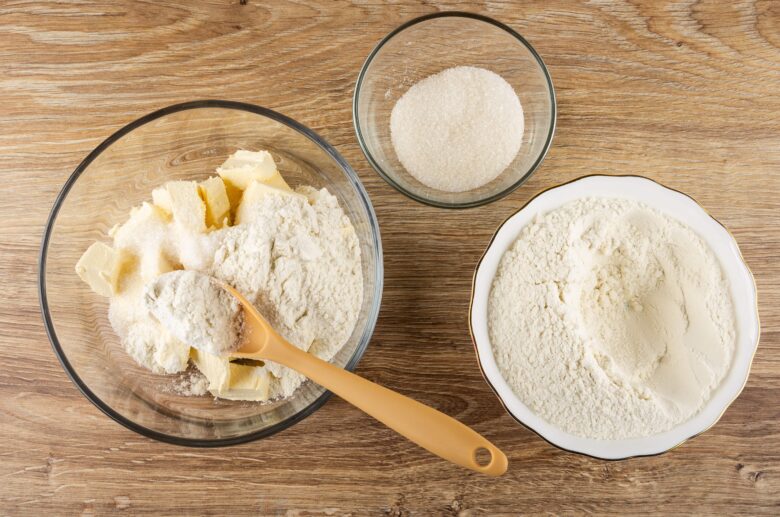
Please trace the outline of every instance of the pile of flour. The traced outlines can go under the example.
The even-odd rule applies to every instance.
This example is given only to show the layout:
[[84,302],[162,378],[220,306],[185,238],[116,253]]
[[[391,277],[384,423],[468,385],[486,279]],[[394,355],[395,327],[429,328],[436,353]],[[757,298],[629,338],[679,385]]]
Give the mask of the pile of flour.
[[[142,256],[156,256],[146,250],[160,249],[163,264],[142,264],[123,277],[119,294],[111,299],[109,318],[127,351],[139,364],[159,373],[177,373],[185,370],[188,364],[190,335],[183,329],[174,336],[149,310],[145,302],[146,287],[159,275],[158,271],[182,268],[210,275],[234,287],[255,304],[272,326],[291,343],[327,361],[332,359],[349,338],[357,322],[362,301],[363,283],[359,242],[354,228],[335,197],[325,189],[300,187],[294,192],[269,193],[243,209],[241,224],[201,234],[190,233],[174,220],[164,221],[157,217],[139,218],[140,222],[122,226],[112,231],[114,246]],[[268,361],[261,372],[270,375],[270,399],[290,396],[303,380],[303,375]],[[228,324],[222,337],[227,344],[236,328]],[[192,299],[187,303],[197,303],[198,297],[191,292]],[[152,205],[144,205],[140,210],[155,210]],[[170,297],[169,309],[179,302]]]
[[735,332],[734,309],[728,287],[716,258],[701,238],[686,226],[640,203],[618,199],[591,198],[575,201],[541,216],[526,226],[502,259],[490,293],[488,311],[490,340],[499,369],[515,393],[536,414],[565,431],[588,438],[615,439],[647,436],[665,431],[697,414],[729,370],[734,350]]
[[181,268],[199,271],[209,267],[219,239],[219,232],[197,234],[160,214],[159,208],[146,203],[130,212],[138,216],[110,230],[114,248],[124,250],[132,259],[121,278],[119,293],[111,298],[109,310],[109,320],[127,352],[137,363],[154,372],[171,374],[186,370],[189,358],[189,347],[171,334],[149,311],[145,303],[145,286],[163,272]]
[[238,347],[242,324],[242,314],[237,300],[209,276],[190,270],[178,270],[162,274],[145,288],[145,303],[149,311],[178,339],[184,343],[213,355],[219,356],[234,350]]
[[[304,186],[295,190],[300,196],[279,195],[267,196],[243,213],[242,223],[224,230],[208,273],[233,286],[253,303],[276,331],[291,343],[327,361],[331,360],[349,338],[356,324],[362,301],[362,276],[359,243],[354,228],[335,197],[326,190]],[[266,367],[272,375],[270,390],[272,398],[289,396],[304,380],[303,376],[278,364],[267,362]]]
[[183,396],[191,397],[207,395],[208,391],[209,381],[203,374],[193,367],[191,371],[184,373],[171,384],[167,391]]

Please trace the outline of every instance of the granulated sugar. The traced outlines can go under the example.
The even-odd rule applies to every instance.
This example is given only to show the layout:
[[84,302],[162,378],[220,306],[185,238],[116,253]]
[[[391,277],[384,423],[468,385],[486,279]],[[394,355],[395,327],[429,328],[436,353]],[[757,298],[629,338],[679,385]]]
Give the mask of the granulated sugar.
[[475,189],[492,181],[511,164],[521,146],[524,127],[523,110],[517,95],[510,84],[498,74],[485,69],[467,66],[460,66],[445,70],[422,80],[411,87],[396,103],[391,114],[391,139],[399,160],[411,175],[428,187],[448,192],[460,192]]
[[546,214],[524,227],[514,245],[503,255],[490,293],[488,314],[490,339],[498,366],[513,391],[536,414],[569,433],[589,438],[616,439],[648,436],[668,430],[698,413],[729,370],[735,347],[734,309],[729,290],[716,257],[703,240],[688,227],[642,204],[627,200],[591,198],[575,201]]

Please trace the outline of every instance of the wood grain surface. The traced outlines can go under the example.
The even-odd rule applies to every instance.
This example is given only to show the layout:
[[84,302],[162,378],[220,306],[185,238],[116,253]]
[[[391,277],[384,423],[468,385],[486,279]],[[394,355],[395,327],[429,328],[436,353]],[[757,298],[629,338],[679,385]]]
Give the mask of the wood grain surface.
[[[156,2],[6,1],[0,2],[0,217],[0,291],[5,296],[0,315],[0,515],[196,514],[355,515],[570,513],[625,513],[780,514],[780,91],[780,1],[492,1],[484,4],[396,1],[391,3],[306,0],[261,4],[253,0]],[[139,436],[105,417],[74,388],[53,354],[41,322],[37,292],[37,256],[44,224],[58,190],[79,161],[113,131],[142,115],[171,103],[203,98],[239,100],[271,107],[313,128],[333,144],[359,172],[378,214],[385,251],[385,292],[378,327],[357,372],[459,418],[506,450],[510,472],[494,480],[451,466],[412,445],[336,398],[306,420],[268,439],[235,447],[205,450],[166,445]],[[663,456],[610,463],[559,451],[507,416],[479,373],[465,322],[473,267],[497,225],[538,191],[589,173],[642,174],[692,195],[733,232],[757,281],[762,328],[761,342],[746,389],[716,427]],[[385,184],[370,168],[357,145],[350,116],[354,80],[365,57],[382,36],[411,17],[444,9],[468,10],[496,17],[529,38],[549,66],[559,98],[558,130],[549,156],[530,182],[497,204],[465,211],[436,210],[410,201]]]

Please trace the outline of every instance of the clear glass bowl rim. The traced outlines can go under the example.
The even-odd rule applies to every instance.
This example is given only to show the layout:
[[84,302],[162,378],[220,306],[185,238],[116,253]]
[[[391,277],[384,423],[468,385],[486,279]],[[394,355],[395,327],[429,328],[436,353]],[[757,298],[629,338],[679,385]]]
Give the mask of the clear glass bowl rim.
[[[420,203],[434,207],[456,209],[472,208],[484,205],[502,198],[514,191],[533,175],[545,158],[551,146],[556,127],[557,103],[553,83],[547,67],[534,47],[516,31],[507,25],[490,17],[474,13],[459,11],[445,11],[424,15],[407,21],[386,35],[374,48],[369,54],[360,70],[356,83],[353,98],[353,123],[360,148],[373,169],[389,184],[404,195]],[[546,140],[537,158],[525,174],[517,181],[505,189],[487,197],[471,201],[459,203],[448,203],[422,197],[404,188],[392,179],[390,175],[385,172],[372,155],[364,139],[358,116],[359,95],[369,66],[381,49],[398,34],[415,25],[429,20],[447,17],[456,17],[472,19],[488,23],[507,32],[527,48],[536,61],[544,75],[551,101],[551,123]]]
[[370,199],[357,174],[335,148],[328,143],[314,131],[290,118],[268,108],[242,102],[210,99],[192,101],[171,105],[148,114],[124,126],[103,141],[83,159],[66,181],[56,198],[46,223],[39,254],[38,275],[38,290],[40,306],[46,332],[55,354],[66,373],[82,394],[107,416],[127,428],[143,436],[171,444],[195,447],[218,447],[241,444],[270,436],[299,422],[323,406],[333,393],[326,390],[310,404],[290,417],[267,428],[235,437],[222,439],[196,439],[174,436],[156,431],[136,423],[117,412],[90,390],[71,365],[58,340],[49,309],[46,291],[46,262],[50,237],[60,209],[71,188],[92,162],[115,142],[132,131],[154,120],[182,111],[204,108],[217,108],[244,111],[267,117],[288,127],[308,138],[336,162],[356,191],[368,215],[368,222],[375,237],[372,244],[376,255],[375,294],[367,319],[367,324],[356,349],[344,368],[349,371],[353,371],[364,354],[375,328],[381,303],[383,287],[383,255],[378,222]]

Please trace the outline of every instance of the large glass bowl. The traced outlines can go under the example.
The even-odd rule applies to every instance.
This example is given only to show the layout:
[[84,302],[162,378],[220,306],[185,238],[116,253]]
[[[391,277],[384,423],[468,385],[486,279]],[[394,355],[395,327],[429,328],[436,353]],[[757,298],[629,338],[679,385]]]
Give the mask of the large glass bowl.
[[107,318],[108,300],[93,293],[73,269],[82,252],[95,240],[106,241],[110,227],[127,219],[130,208],[150,198],[152,189],[172,179],[198,180],[214,174],[214,169],[238,148],[270,150],[284,178],[294,187],[303,184],[326,188],[336,196],[354,226],[360,242],[364,283],[363,301],[356,329],[332,363],[352,371],[365,350],[376,324],[383,284],[382,250],[377,221],[371,203],[356,174],[334,148],[308,128],[274,111],[247,104],[222,101],[199,101],[172,106],[150,114],[119,130],[88,155],[66,182],[53,207],[42,242],[39,278],[40,298],[44,320],[53,348],[68,374],[84,395],[107,415],[140,434],[163,441],[192,446],[219,446],[239,443],[271,435],[294,424],[323,405],[330,393],[310,381],[303,384],[291,398],[268,404],[182,396],[171,389],[177,377],[154,374],[136,364],[123,349]]
[[[544,62],[528,41],[510,27],[490,18],[472,13],[442,12],[419,17],[400,26],[382,39],[367,58],[357,79],[353,102],[353,120],[358,141],[368,161],[381,177],[402,193],[422,203],[445,208],[464,208],[482,205],[500,199],[521,185],[539,167],[551,145],[556,123],[556,102],[552,81]],[[412,85],[425,78],[448,68],[466,65],[488,69],[502,76],[515,90],[523,107],[524,129],[520,150],[510,165],[492,181],[476,189],[455,193],[438,190],[424,185],[410,174],[399,161],[391,142],[390,115],[396,102]]]

